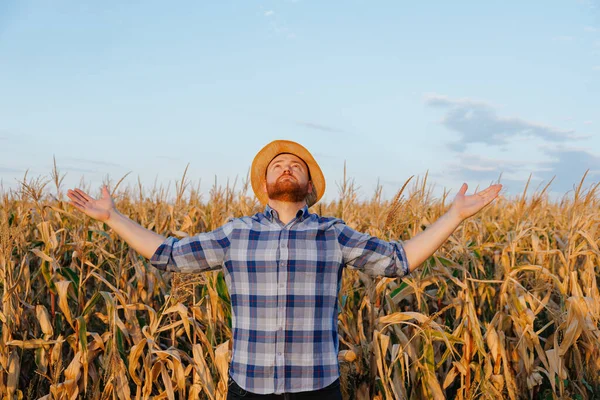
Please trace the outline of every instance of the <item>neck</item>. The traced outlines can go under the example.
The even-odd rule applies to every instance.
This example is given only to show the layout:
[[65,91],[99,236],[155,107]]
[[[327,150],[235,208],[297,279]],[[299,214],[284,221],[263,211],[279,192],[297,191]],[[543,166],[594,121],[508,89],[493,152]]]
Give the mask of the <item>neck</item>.
[[276,210],[282,223],[286,224],[296,217],[297,212],[303,208],[306,204],[306,201],[298,202],[287,202],[269,199],[268,203],[270,207]]

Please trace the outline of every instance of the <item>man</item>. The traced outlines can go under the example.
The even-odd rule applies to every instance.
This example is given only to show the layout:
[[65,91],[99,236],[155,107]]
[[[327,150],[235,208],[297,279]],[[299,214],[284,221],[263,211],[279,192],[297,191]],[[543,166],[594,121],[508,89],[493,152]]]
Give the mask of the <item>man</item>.
[[422,232],[406,242],[395,241],[387,242],[352,229],[339,219],[318,216],[307,210],[323,196],[326,182],[317,163],[307,149],[295,142],[278,140],[267,144],[254,158],[251,170],[251,181],[254,192],[265,207],[264,211],[251,216],[231,219],[219,229],[183,239],[166,238],[142,227],[117,212],[105,186],[101,200],[94,200],[80,190],[67,192],[74,206],[91,217],[104,221],[133,248],[160,270],[184,272],[198,272],[222,268],[231,299],[233,338],[233,351],[231,360],[228,399],[278,399],[340,399],[337,323],[338,309],[337,299],[344,265],[357,268],[372,276],[402,277],[412,271],[435,252],[464,219],[476,213],[497,197],[502,185],[494,185],[474,195],[465,196],[467,185],[463,184],[448,212]]

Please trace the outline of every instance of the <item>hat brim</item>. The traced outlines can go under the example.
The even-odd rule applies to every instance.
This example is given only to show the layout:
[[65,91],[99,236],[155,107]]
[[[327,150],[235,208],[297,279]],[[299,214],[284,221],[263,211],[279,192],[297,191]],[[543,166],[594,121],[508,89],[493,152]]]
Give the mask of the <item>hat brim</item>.
[[318,164],[308,150],[298,143],[286,140],[275,140],[264,147],[259,151],[252,162],[251,173],[251,182],[253,190],[256,196],[262,204],[268,204],[268,195],[264,190],[267,168],[270,162],[278,155],[284,153],[292,154],[300,158],[307,164],[311,178],[313,189],[313,193],[307,197],[307,204],[309,207],[319,201],[323,195],[326,187],[324,176]]

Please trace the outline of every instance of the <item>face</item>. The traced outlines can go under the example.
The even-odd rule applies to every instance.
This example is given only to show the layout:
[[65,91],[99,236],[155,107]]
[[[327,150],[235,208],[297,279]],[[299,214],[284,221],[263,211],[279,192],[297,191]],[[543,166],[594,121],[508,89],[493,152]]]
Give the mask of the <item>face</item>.
[[304,201],[307,195],[312,192],[312,185],[309,181],[309,174],[308,167],[301,158],[291,154],[280,154],[271,161],[267,168],[265,189],[267,192],[269,199],[290,202],[300,202]]

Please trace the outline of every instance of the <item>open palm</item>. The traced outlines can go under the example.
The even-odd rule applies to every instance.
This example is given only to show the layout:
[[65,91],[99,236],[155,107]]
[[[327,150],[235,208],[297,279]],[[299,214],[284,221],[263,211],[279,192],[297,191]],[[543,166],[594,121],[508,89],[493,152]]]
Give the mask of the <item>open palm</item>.
[[102,197],[99,199],[94,199],[80,189],[68,190],[67,195],[71,200],[70,204],[90,217],[102,221],[106,221],[109,219],[111,212],[115,209],[115,205],[106,186],[102,186]]
[[501,184],[492,185],[482,191],[472,195],[465,196],[468,186],[465,182],[457,194],[451,207],[459,215],[461,219],[465,219],[477,213],[496,198],[502,188]]

